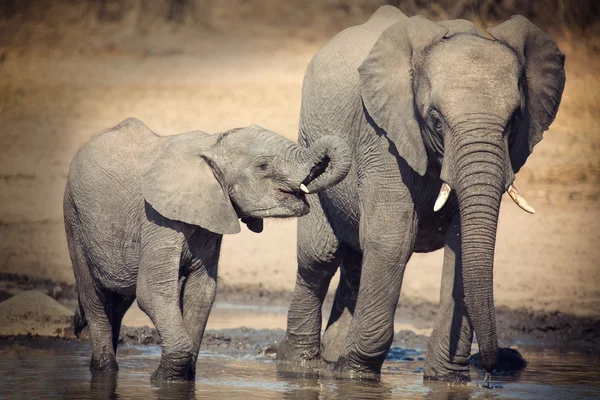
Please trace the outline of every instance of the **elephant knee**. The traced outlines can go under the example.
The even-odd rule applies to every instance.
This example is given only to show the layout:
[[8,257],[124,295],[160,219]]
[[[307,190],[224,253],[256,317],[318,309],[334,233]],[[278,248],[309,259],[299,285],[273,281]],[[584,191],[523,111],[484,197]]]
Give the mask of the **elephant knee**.
[[140,290],[138,286],[138,290],[136,292],[136,299],[138,306],[142,311],[148,315],[150,315],[154,307],[153,308],[152,301],[152,297],[148,291],[146,290]]

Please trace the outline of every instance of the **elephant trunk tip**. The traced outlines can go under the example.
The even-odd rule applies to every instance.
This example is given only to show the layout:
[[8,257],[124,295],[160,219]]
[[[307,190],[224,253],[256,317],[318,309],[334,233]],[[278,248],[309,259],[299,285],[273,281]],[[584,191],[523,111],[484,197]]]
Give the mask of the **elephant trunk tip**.
[[491,373],[496,368],[497,364],[497,356],[498,358],[497,350],[497,346],[496,348],[488,351],[480,351],[481,356],[480,361],[482,366],[487,373]]
[[316,142],[311,147],[307,149],[307,159],[309,162],[310,168],[306,176],[300,184],[299,189],[305,193],[315,193],[329,188],[341,182],[347,175],[351,166],[352,158],[350,149],[346,142],[341,138],[333,135],[329,135],[323,137]]

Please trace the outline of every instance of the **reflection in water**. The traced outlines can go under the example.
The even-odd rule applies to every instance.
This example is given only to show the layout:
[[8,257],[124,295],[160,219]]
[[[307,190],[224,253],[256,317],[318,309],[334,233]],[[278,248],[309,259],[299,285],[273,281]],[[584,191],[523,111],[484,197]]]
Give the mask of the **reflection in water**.
[[467,385],[454,385],[443,382],[422,381],[423,357],[418,357],[385,361],[381,381],[337,379],[328,367],[309,370],[283,363],[277,364],[272,358],[252,355],[200,353],[196,382],[151,384],[150,377],[159,360],[160,348],[150,346],[124,346],[119,353],[120,372],[110,374],[91,374],[88,369],[90,346],[75,343],[45,342],[42,346],[29,342],[0,342],[0,397],[41,398],[102,398],[123,399],[136,398],[161,399],[213,399],[217,398],[242,399],[411,399],[443,400],[458,399],[591,399],[600,398],[600,383],[597,376],[600,365],[600,356],[575,353],[561,353],[522,351],[530,363],[520,376],[494,377],[491,390],[481,387],[483,372],[474,368],[471,373],[474,383]]
[[180,400],[196,399],[196,389],[195,382],[167,382],[165,383],[161,383],[157,385],[153,384],[155,391],[157,400],[169,400],[182,399]]
[[294,382],[297,386],[295,390],[286,391],[282,398],[288,400],[295,400],[306,399],[310,400],[325,399],[356,400],[367,399],[392,399],[392,387],[384,381],[339,379],[335,377],[331,371],[326,367],[318,371],[311,373],[304,369],[287,363],[280,363],[276,365],[277,373],[277,380],[284,382]]
[[106,372],[104,373],[100,373],[92,374],[90,384],[90,390],[91,398],[96,399],[119,399],[118,395],[116,394],[117,388],[117,384],[118,372]]
[[[470,399],[472,398],[476,388],[474,385],[467,385],[461,384],[453,385],[450,391],[448,382],[432,381],[424,381],[423,383],[425,390],[424,399],[431,400],[457,400]],[[484,398],[489,397],[485,396],[484,392]]]

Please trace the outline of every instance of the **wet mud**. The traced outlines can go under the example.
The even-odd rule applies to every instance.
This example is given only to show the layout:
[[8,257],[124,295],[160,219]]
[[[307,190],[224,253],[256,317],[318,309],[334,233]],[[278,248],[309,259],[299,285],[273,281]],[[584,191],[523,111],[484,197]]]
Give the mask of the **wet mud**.
[[[500,306],[496,310],[499,345],[508,347],[516,345],[539,346],[565,351],[580,351],[589,353],[600,354],[600,319],[581,317],[559,312],[550,312],[516,309]],[[71,309],[75,308],[77,296],[76,287],[72,285],[27,277],[23,275],[0,273],[0,299],[5,300],[25,290],[39,290]],[[240,328],[221,330],[217,332],[207,332],[202,346],[234,350],[246,350],[250,347],[275,345],[285,332],[281,330],[268,330]],[[283,291],[267,291],[260,287],[225,287],[218,288],[216,302],[241,306],[240,313],[244,313],[242,305],[249,305],[285,311],[291,299],[291,293]],[[410,299],[401,299],[396,314],[396,320],[407,322],[418,328],[432,328],[437,312],[437,305],[429,302],[417,302]],[[160,339],[154,328],[123,326],[120,337],[120,344],[153,345],[160,344]],[[402,347],[426,349],[427,337],[408,330],[402,330],[395,333],[394,344]],[[324,314],[330,310],[333,299],[328,295],[323,306]],[[72,327],[65,327],[63,337],[73,340]],[[82,340],[88,340],[87,329],[83,333]]]
[[[45,336],[33,333],[0,336],[0,392],[33,398],[43,397],[70,398],[130,398],[187,399],[199,398],[264,399],[378,399],[382,398],[423,399],[487,398],[496,399],[591,399],[600,398],[600,357],[597,320],[581,318],[559,313],[530,312],[499,307],[497,313],[500,346],[512,347],[500,349],[499,363],[490,380],[486,381],[475,345],[471,359],[471,383],[465,385],[423,380],[422,374],[425,361],[428,337],[411,330],[397,330],[378,381],[342,379],[332,371],[332,366],[325,364],[317,368],[308,368],[289,363],[275,361],[277,347],[286,332],[282,329],[254,329],[250,328],[210,329],[205,333],[198,362],[196,381],[182,384],[151,384],[149,378],[158,364],[161,352],[161,340],[156,330],[148,326],[122,326],[117,357],[120,369],[117,374],[92,375],[89,370],[91,344],[87,327],[79,338],[74,337],[72,323],[63,319],[54,336]],[[0,302],[0,310],[12,300],[35,298],[61,309],[60,316],[75,308],[76,300],[75,286],[5,274],[0,282],[0,296],[9,302]],[[290,300],[291,293],[266,291],[259,287],[233,288],[224,286],[219,289],[213,313],[223,309],[236,315],[254,318],[263,310],[284,315]],[[418,328],[431,328],[437,312],[435,304],[405,301],[398,307],[396,319]],[[332,299],[327,297],[325,310],[330,309]]]

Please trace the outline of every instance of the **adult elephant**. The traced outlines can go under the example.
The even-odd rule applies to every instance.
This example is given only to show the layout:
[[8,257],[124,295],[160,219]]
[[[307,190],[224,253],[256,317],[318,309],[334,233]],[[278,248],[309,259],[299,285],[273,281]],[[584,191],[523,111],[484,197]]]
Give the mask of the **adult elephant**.
[[[364,24],[345,29],[320,50],[309,65],[304,80],[299,142],[309,146],[323,135],[342,131],[353,152],[353,165],[346,179],[337,186],[308,199],[313,211],[298,221],[298,279],[289,312],[286,336],[278,350],[278,360],[319,361],[335,362],[335,370],[361,376],[378,375],[393,338],[393,321],[406,265],[413,252],[428,252],[445,247],[440,311],[429,344],[424,376],[432,379],[468,380],[468,362],[474,329],[478,339],[482,364],[488,372],[495,368],[498,350],[493,291],[493,264],[498,215],[502,195],[506,190],[525,211],[534,212],[512,185],[517,173],[556,116],[565,81],[564,56],[548,36],[521,15],[488,30],[492,39],[481,36],[471,22],[460,20],[435,23],[419,16],[408,18],[393,6],[383,6]],[[322,302],[337,267],[341,264],[341,278],[328,326],[321,343],[320,339]]]

